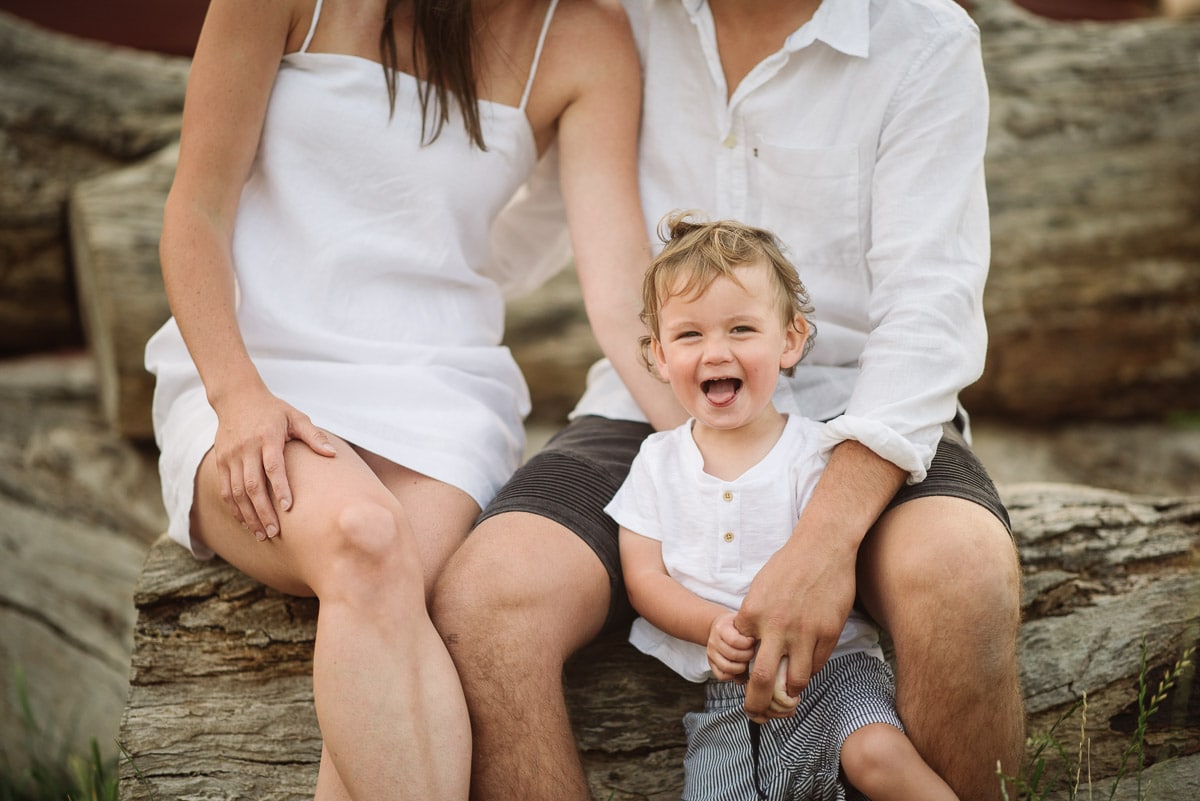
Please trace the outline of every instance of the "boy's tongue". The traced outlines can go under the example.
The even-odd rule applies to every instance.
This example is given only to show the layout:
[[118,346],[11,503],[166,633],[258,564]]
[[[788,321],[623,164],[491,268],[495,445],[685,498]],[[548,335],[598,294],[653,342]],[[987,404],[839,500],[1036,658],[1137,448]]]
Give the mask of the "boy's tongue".
[[736,393],[739,382],[734,379],[720,379],[706,382],[704,389],[707,400],[718,407],[732,402]]

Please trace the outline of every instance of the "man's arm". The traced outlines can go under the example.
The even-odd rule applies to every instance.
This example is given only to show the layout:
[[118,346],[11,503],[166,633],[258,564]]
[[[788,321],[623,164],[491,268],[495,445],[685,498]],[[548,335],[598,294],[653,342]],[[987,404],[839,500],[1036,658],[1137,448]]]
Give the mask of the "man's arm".
[[781,658],[787,656],[787,693],[796,696],[832,654],[853,604],[856,588],[855,573],[858,548],[868,530],[905,480],[906,472],[855,441],[847,440],[834,448],[826,468],[787,543],[762,568],[751,585],[734,622],[738,630],[761,641],[747,688],[746,708],[751,717],[762,723],[771,701]]

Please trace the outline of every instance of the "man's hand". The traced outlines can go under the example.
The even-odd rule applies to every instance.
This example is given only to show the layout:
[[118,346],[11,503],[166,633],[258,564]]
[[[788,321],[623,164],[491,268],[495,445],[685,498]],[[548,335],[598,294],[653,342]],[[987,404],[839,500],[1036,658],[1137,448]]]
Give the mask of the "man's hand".
[[782,658],[787,657],[786,695],[798,696],[813,675],[821,669],[835,649],[856,595],[856,560],[861,541],[904,480],[907,473],[851,439],[837,444],[787,544],[765,564],[753,581],[734,623],[739,631],[760,641],[746,693],[746,711],[754,721],[764,721]]
[[759,646],[750,674],[746,695],[746,712],[758,723],[766,721],[775,691],[777,678],[786,674],[783,696],[797,698],[813,675],[823,667],[836,646],[855,597],[855,550],[840,554],[828,548],[804,548],[802,542],[792,542],[769,560],[753,581],[734,623],[737,630],[758,640]]

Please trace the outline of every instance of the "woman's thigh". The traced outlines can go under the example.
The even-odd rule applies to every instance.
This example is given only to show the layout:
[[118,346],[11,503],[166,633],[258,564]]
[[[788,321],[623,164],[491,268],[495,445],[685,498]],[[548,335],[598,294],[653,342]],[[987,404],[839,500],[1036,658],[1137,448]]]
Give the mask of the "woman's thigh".
[[449,558],[465,539],[480,512],[478,504],[463,490],[391,462],[368,451],[356,449],[360,456],[381,482],[399,502],[413,533],[423,568],[426,598],[430,596],[434,584]]
[[[331,535],[344,509],[360,504],[384,509],[409,524],[400,526],[400,535],[425,558],[424,548],[418,544],[425,538],[438,542],[452,538],[447,533],[458,525],[464,536],[478,507],[460,491],[369,454],[361,454],[346,442],[331,436],[337,454],[332,457],[319,455],[299,440],[285,446],[285,467],[293,495],[293,505],[287,512],[275,507],[280,520],[279,536],[260,542],[235,520],[221,498],[218,472],[211,452],[204,458],[197,474],[197,488],[192,513],[192,526],[197,535],[221,557],[255,579],[291,595],[319,595],[320,582],[340,541]],[[439,554],[442,547],[429,547],[431,554]],[[444,517],[437,516],[439,506],[445,513]],[[475,511],[460,511],[465,506]]]

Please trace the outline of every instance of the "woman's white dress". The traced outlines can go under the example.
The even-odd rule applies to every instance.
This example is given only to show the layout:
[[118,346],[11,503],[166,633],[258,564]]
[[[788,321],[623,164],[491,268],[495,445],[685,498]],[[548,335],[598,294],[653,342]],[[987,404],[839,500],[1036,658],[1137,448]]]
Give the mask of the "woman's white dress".
[[[316,425],[389,460],[464,490],[483,507],[519,463],[524,448],[523,418],[529,410],[528,390],[508,349],[501,346],[505,311],[500,286],[481,272],[489,257],[489,229],[494,218],[530,173],[538,157],[524,107],[537,65],[536,57],[520,107],[480,102],[486,152],[471,146],[456,109],[434,143],[423,146],[416,79],[399,73],[395,111],[391,119],[381,65],[353,56],[307,52],[320,10],[319,2],[304,48],[283,58],[271,95],[257,156],[241,197],[232,245],[238,292],[237,319],[251,357],[271,392],[310,416]],[[153,415],[170,536],[204,559],[212,553],[189,535],[195,470],[215,439],[217,419],[173,318],[148,341],[145,366],[157,377]]]

